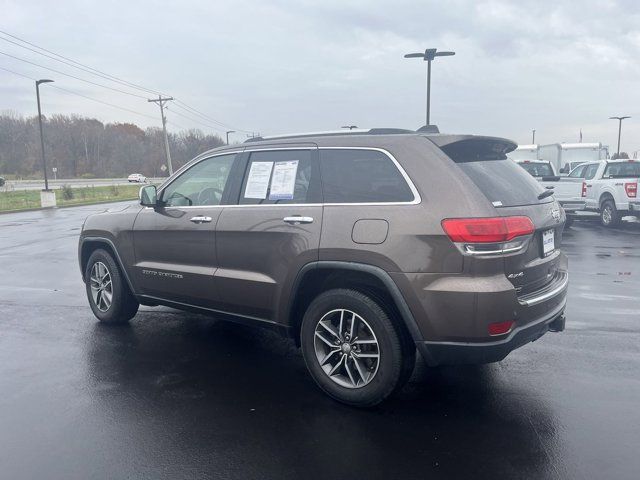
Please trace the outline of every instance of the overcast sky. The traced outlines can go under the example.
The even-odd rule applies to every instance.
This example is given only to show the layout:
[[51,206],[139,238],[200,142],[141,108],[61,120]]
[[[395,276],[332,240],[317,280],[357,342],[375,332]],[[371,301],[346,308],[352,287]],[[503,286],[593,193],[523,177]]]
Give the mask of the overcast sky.
[[[584,142],[601,141],[616,149],[617,123],[607,118],[613,115],[632,115],[623,126],[622,151],[640,150],[640,4],[637,0],[519,1],[347,1],[343,0],[181,1],[177,2],[0,0],[0,29],[52,51],[131,82],[171,95],[213,118],[237,128],[268,134],[333,129],[346,124],[414,128],[424,125],[426,64],[418,59],[404,59],[402,55],[429,47],[456,51],[456,56],[437,59],[433,66],[432,91],[432,120],[442,131],[487,134],[509,137],[520,143],[531,143],[531,130],[535,128],[537,143],[578,141],[581,128]],[[43,86],[43,113],[76,113],[108,121],[131,121],[143,126],[159,125],[158,107],[143,100],[83,83],[0,54],[0,66],[32,77],[56,79],[54,85],[157,118],[136,115]],[[0,70],[0,111],[11,110],[30,116],[36,113],[33,82]],[[0,51],[100,83],[108,82],[0,40]],[[177,114],[186,112],[170,105],[168,115],[171,130],[190,127],[209,128]]]

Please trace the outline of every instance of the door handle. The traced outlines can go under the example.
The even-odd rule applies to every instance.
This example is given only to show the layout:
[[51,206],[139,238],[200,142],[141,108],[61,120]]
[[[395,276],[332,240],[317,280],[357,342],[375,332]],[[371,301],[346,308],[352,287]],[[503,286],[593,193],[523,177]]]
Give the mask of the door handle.
[[312,217],[300,216],[290,216],[288,217],[284,217],[283,220],[286,223],[294,225],[299,224],[308,224],[312,223],[314,219]]
[[190,219],[190,221],[197,224],[206,223],[210,223],[212,220],[212,218],[207,216],[195,216]]

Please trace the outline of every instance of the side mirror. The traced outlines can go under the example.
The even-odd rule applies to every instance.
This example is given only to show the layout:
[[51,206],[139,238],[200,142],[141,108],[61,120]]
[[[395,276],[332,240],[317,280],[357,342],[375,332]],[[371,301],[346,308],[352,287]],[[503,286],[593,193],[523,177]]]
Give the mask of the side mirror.
[[157,204],[157,190],[155,185],[148,185],[140,188],[139,195],[141,205],[149,207],[155,207]]

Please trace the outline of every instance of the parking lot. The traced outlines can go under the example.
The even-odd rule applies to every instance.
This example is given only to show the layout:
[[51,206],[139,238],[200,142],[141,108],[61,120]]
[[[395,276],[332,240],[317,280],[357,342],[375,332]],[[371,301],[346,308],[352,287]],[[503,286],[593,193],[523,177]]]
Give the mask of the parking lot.
[[640,464],[640,223],[628,223],[608,231],[592,220],[579,220],[565,233],[562,247],[569,257],[571,279],[565,333],[548,335],[514,352],[498,365],[428,369],[420,363],[407,387],[391,400],[372,410],[353,409],[332,401],[314,385],[294,344],[269,333],[169,309],[143,307],[128,327],[99,326],[87,303],[77,264],[77,238],[86,215],[106,209],[102,205],[0,215],[0,470],[2,478],[240,478],[244,479],[343,478],[365,479],[424,478],[637,478]]

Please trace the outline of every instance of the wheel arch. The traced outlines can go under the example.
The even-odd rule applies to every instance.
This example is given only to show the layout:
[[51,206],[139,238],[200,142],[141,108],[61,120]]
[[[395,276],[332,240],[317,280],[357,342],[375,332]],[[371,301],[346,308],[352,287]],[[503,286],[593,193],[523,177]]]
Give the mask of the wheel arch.
[[609,190],[602,192],[599,198],[599,202],[598,203],[599,209],[602,209],[603,203],[608,200],[612,200],[615,207],[615,199],[613,195]]
[[290,332],[298,345],[301,322],[304,312],[309,304],[318,294],[329,289],[338,288],[349,288],[374,297],[391,315],[393,321],[398,321],[413,342],[421,343],[423,338],[415,319],[399,289],[387,272],[376,266],[351,262],[331,261],[320,261],[307,264],[302,268],[297,277],[292,288],[286,320],[290,326]]
[[79,260],[82,278],[85,282],[85,272],[88,261],[93,252],[98,249],[103,249],[110,253],[118,265],[126,280],[128,286],[131,292],[134,292],[133,286],[131,282],[127,271],[124,267],[123,263],[114,244],[110,239],[102,237],[85,237],[80,240],[79,253]]

